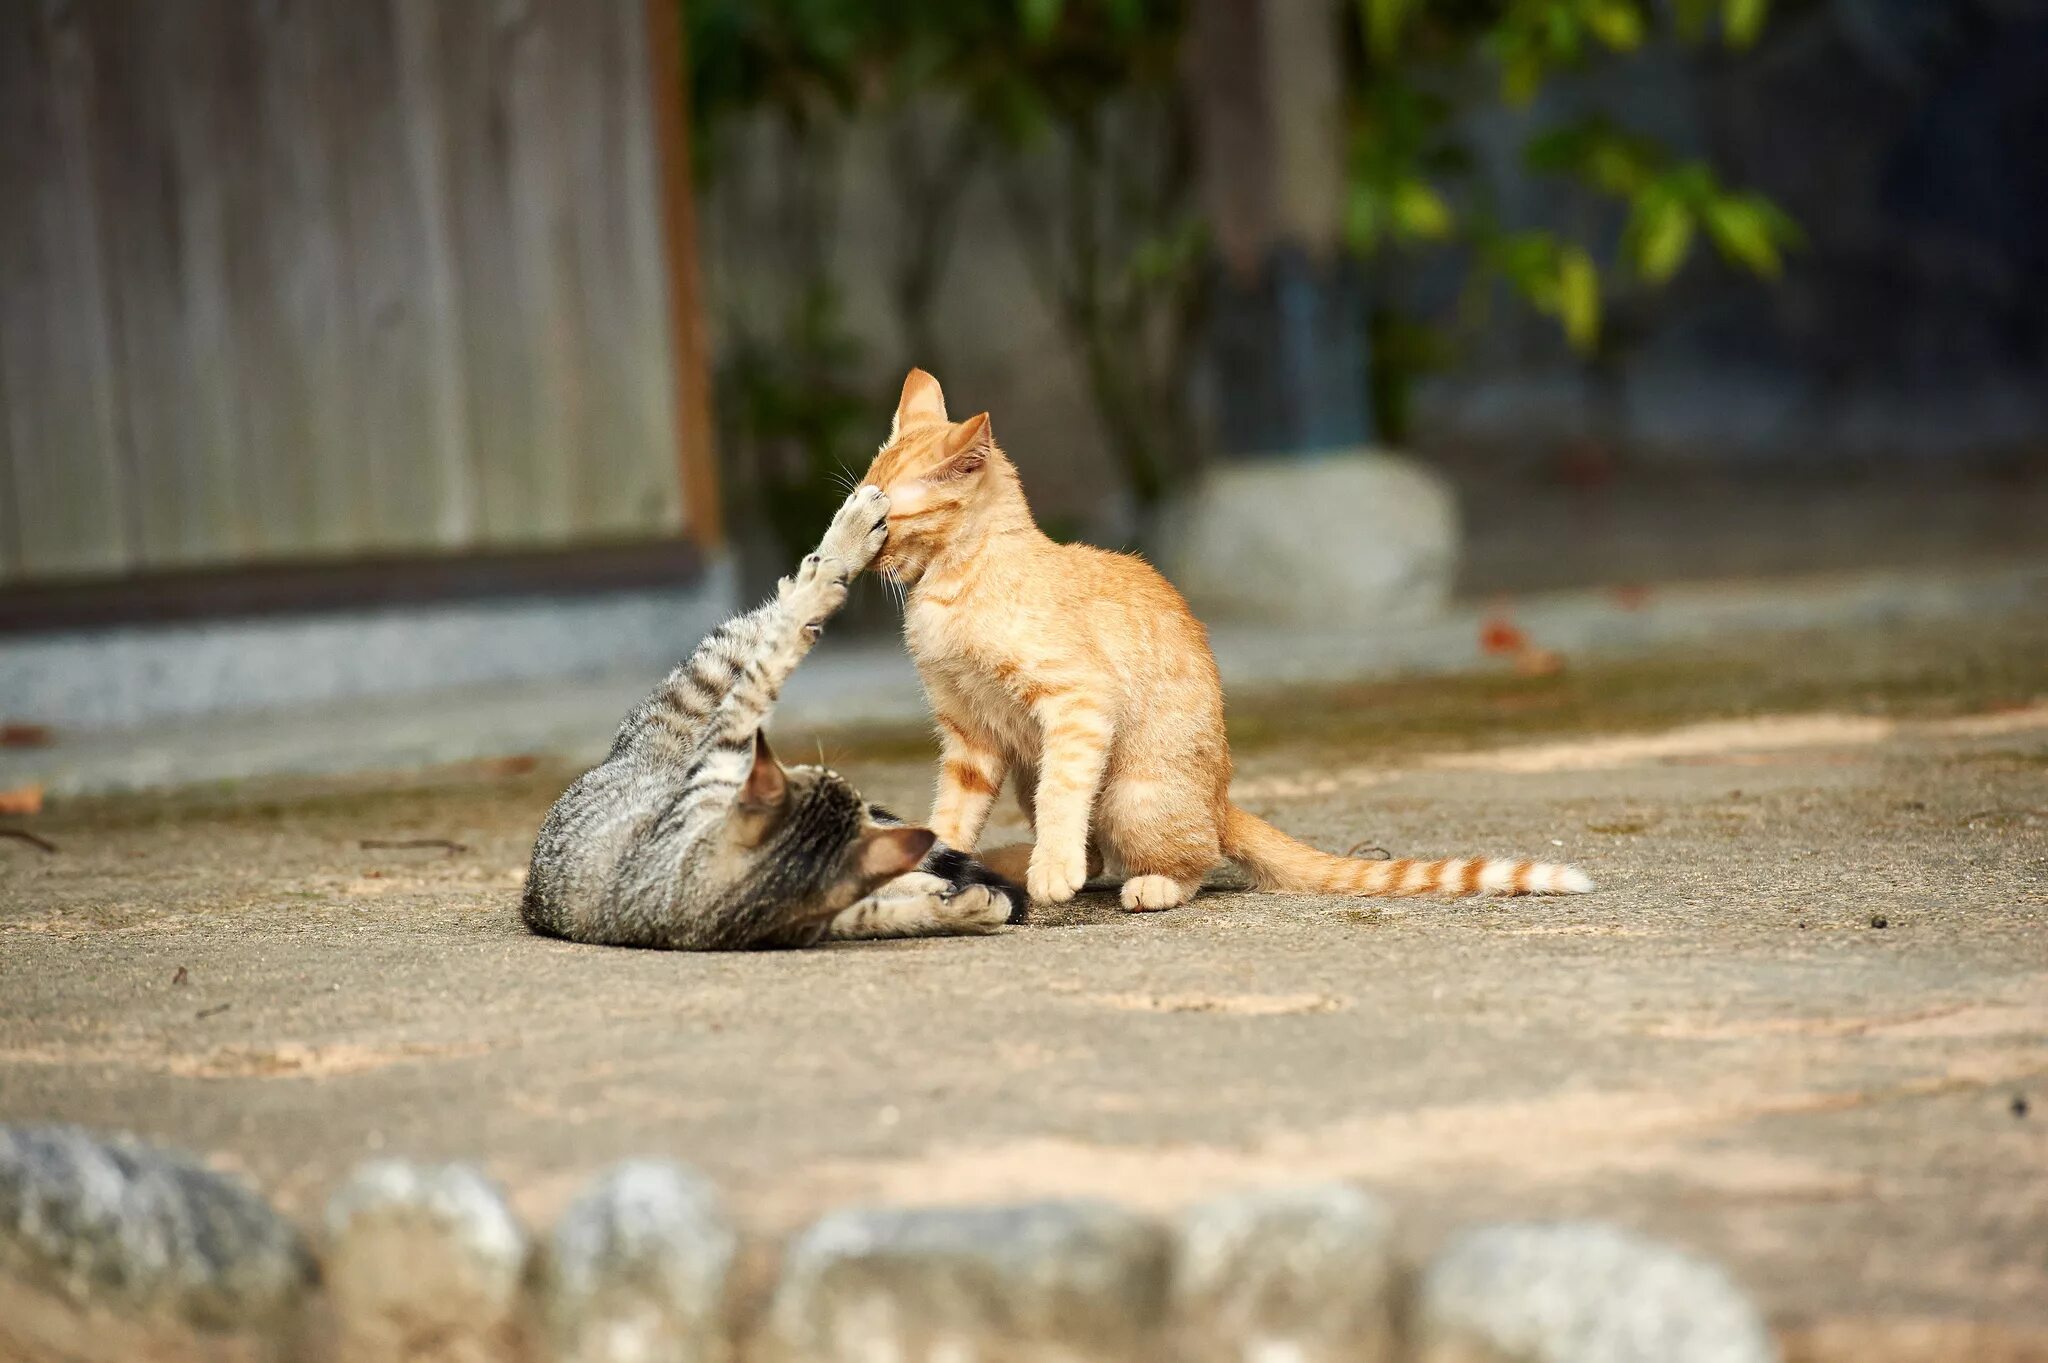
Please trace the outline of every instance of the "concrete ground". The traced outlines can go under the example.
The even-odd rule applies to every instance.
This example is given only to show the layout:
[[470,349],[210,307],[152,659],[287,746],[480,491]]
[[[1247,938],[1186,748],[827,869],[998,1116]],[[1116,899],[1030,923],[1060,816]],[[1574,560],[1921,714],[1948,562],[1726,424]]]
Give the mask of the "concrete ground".
[[[1238,800],[1321,845],[1429,856],[1482,852],[1573,860],[1601,883],[1586,898],[1446,903],[1210,894],[1172,914],[1127,917],[1100,891],[996,938],[844,946],[804,953],[698,956],[577,947],[527,936],[515,912],[531,832],[569,772],[519,759],[418,773],[56,802],[21,827],[57,848],[0,838],[0,1121],[65,1120],[123,1128],[211,1155],[309,1222],[349,1165],[371,1153],[481,1159],[537,1221],[612,1158],[663,1153],[702,1167],[764,1239],[848,1200],[955,1201],[1092,1193],[1163,1208],[1242,1185],[1344,1177],[1381,1189],[1409,1213],[1418,1249],[1469,1221],[1569,1213],[1606,1217],[1723,1258],[1773,1315],[1793,1360],[2048,1359],[2048,619],[2011,619],[1782,637],[1629,661],[1234,697]],[[879,799],[919,809],[930,771],[920,735],[870,728],[817,740]]]

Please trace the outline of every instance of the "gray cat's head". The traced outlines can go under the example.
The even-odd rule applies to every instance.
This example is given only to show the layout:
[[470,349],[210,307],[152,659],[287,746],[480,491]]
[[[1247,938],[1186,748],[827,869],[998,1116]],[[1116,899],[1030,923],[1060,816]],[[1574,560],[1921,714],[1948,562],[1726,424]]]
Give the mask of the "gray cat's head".
[[731,910],[741,917],[790,924],[828,918],[895,877],[917,868],[936,838],[929,829],[877,823],[859,792],[835,772],[820,766],[782,767],[770,750],[764,735],[756,733],[752,769],[727,818],[721,869]]

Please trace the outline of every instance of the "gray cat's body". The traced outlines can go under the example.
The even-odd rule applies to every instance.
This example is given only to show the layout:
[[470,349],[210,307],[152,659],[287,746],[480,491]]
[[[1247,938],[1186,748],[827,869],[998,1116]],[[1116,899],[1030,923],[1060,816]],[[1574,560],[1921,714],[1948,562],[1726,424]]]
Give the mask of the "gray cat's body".
[[551,809],[536,840],[521,913],[535,932],[591,943],[689,949],[806,945],[825,939],[988,932],[1013,919],[1022,894],[966,857],[937,845],[928,830],[907,827],[868,803],[836,773],[817,767],[781,768],[759,732],[785,681],[846,596],[847,581],[870,563],[885,534],[886,501],[878,489],[861,488],[848,498],[821,544],[769,603],[720,627],[623,721],[607,760],[580,777]]

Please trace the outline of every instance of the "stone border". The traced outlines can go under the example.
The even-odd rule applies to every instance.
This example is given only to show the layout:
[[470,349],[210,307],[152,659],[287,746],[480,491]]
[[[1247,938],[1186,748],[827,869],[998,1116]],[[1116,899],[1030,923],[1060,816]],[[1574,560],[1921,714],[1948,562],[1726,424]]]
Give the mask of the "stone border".
[[597,1176],[542,1238],[529,1237],[494,1185],[471,1167],[378,1160],[359,1167],[333,1195],[316,1242],[239,1183],[174,1152],[64,1127],[0,1127],[0,1360],[330,1360],[334,1363],[738,1363],[1476,1363],[1769,1363],[1779,1356],[1760,1314],[1718,1266],[1598,1222],[1484,1226],[1457,1237],[1425,1265],[1401,1260],[1393,1213],[1375,1196],[1343,1184],[1232,1195],[1163,1219],[1085,1200],[959,1209],[845,1209],[820,1218],[785,1247],[761,1310],[743,1314],[736,1285],[741,1240],[708,1184],[672,1163],[630,1160]]

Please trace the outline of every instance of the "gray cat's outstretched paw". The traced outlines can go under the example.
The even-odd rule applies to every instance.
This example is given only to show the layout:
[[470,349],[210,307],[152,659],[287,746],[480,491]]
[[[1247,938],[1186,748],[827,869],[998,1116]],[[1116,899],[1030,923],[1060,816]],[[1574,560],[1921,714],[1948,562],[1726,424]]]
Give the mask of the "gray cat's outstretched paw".
[[993,933],[1011,922],[1012,907],[1008,898],[989,886],[977,884],[966,886],[942,897],[935,915],[947,929],[965,934]]
[[788,604],[802,622],[802,630],[807,638],[816,640],[826,620],[840,609],[847,597],[849,575],[839,559],[820,553],[813,553],[804,559],[793,577],[783,579],[779,585],[779,598]]
[[856,576],[870,565],[886,539],[889,499],[879,487],[869,484],[856,488],[843,503],[819,546],[820,554],[843,565],[847,578]]

